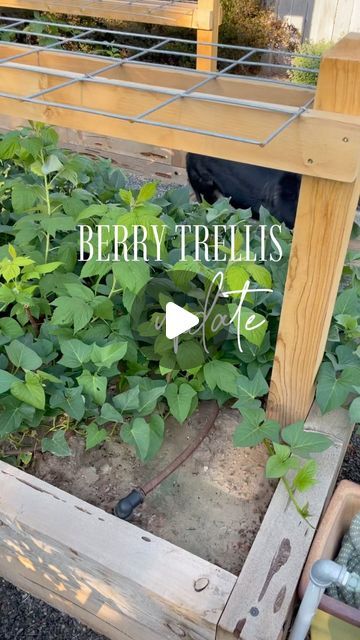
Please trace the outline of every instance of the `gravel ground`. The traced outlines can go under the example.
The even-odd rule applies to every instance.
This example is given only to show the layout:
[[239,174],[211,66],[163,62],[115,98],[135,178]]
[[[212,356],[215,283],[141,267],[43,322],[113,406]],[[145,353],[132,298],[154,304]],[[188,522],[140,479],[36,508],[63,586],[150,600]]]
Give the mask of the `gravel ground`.
[[75,619],[59,612],[50,606],[20,590],[0,578],[0,640],[106,640],[105,638],[88,629]]
[[345,479],[352,481],[356,483],[360,484],[360,425],[358,425],[353,434],[346,454],[344,460],[338,479],[338,481]]

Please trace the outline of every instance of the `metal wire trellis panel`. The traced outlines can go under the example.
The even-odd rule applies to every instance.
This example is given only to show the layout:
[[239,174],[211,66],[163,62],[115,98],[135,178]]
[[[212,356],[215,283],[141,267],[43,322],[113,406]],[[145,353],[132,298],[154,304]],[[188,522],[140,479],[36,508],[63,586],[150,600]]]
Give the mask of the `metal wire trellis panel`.
[[[188,64],[196,59],[196,53],[185,48],[196,47],[196,41],[170,37],[139,34],[95,27],[87,27],[60,22],[10,17],[0,17],[0,38],[15,38],[17,42],[0,42],[0,56],[2,47],[5,51],[10,47],[14,52],[0,58],[0,68],[10,68],[15,71],[25,71],[59,77],[59,82],[26,95],[7,91],[0,91],[0,96],[14,100],[105,116],[125,121],[189,132],[261,146],[267,145],[309,108],[314,98],[313,87],[306,86],[307,92],[306,99],[296,107],[206,92],[206,86],[223,78],[230,78],[246,79],[249,83],[258,81],[260,76],[249,76],[239,72],[239,68],[246,66],[260,70],[271,69],[276,76],[262,79],[270,85],[290,85],[289,81],[277,76],[291,69],[316,74],[319,70],[293,65],[292,60],[296,53],[281,50],[256,48],[210,43],[215,47],[219,47],[225,55],[201,57],[216,60],[220,70],[214,72],[191,70],[195,81],[185,89],[170,87],[144,82],[140,83],[127,79],[105,77],[105,73],[130,65],[139,65],[145,73],[147,69],[170,69],[169,65],[146,61],[146,57],[163,56],[180,57],[187,65],[178,69],[189,72]],[[170,123],[161,119],[163,110],[179,100],[188,101],[204,101],[208,103],[232,105],[240,110],[245,108],[280,113],[286,117],[276,128],[261,139],[222,132],[214,125],[214,129],[193,127],[188,124]],[[164,96],[164,99],[135,115],[96,108],[89,105],[74,105],[62,100],[51,100],[48,95],[78,84],[86,83],[105,84]],[[67,71],[41,62],[41,56],[56,50],[79,60],[79,71]],[[104,63],[91,72],[82,72],[80,61],[89,59]],[[311,59],[318,67],[319,56],[304,54],[304,58]],[[154,1],[154,5],[167,4],[167,0]],[[148,118],[156,113],[160,114],[158,119]],[[37,56],[35,64],[30,63],[33,55]],[[263,58],[267,55],[271,57],[270,61]],[[57,33],[46,33],[50,29]]]

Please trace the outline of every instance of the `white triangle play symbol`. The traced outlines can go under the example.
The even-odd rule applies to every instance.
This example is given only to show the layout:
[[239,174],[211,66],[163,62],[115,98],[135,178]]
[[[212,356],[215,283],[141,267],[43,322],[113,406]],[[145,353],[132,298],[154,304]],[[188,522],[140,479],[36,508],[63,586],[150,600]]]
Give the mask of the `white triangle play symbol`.
[[200,323],[199,322],[199,318],[195,315],[189,312],[172,302],[166,304],[165,312],[166,311],[165,319],[166,335],[167,339],[173,339]]

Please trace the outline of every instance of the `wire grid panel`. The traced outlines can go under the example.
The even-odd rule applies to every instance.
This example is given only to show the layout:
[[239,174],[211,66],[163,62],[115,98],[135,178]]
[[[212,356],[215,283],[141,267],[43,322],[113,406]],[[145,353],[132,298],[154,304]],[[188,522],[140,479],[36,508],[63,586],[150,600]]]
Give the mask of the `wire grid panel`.
[[[216,72],[191,70],[194,81],[185,89],[177,87],[161,86],[161,78],[158,83],[146,82],[147,71],[155,68],[170,69],[169,65],[153,62],[160,55],[172,59],[178,57],[186,66],[179,69],[189,72],[187,65],[194,61],[196,54],[190,49],[197,44],[193,40],[138,34],[94,27],[86,27],[59,22],[42,21],[2,17],[0,21],[0,37],[4,40],[17,40],[9,45],[0,45],[0,53],[10,47],[14,53],[0,57],[0,68],[12,68],[15,79],[17,71],[27,71],[32,74],[46,74],[54,79],[50,86],[28,93],[20,93],[23,89],[22,84],[12,92],[0,91],[0,96],[46,106],[51,106],[101,115],[125,121],[189,132],[255,145],[264,146],[270,142],[309,108],[314,98],[313,87],[307,93],[306,100],[296,107],[240,98],[211,91],[207,92],[207,87],[225,78],[245,78],[256,83],[260,76],[243,75],[242,69],[262,71],[270,68],[275,75],[264,79],[271,85],[289,85],[288,81],[277,77],[291,68],[316,74],[319,70],[293,66],[290,61],[295,54],[285,51],[270,50],[213,43],[225,53],[220,56],[203,56],[217,61],[219,68]],[[246,136],[222,129],[225,123],[210,123],[206,128],[193,127],[190,122],[170,122],[168,115],[172,105],[182,100],[191,110],[191,104],[199,101],[216,104],[221,104],[238,109],[237,123],[241,124],[243,108],[279,114],[275,128],[259,137]],[[117,110],[106,109],[88,104],[74,105],[68,103],[63,90],[71,87],[84,86],[93,83],[145,93],[152,105],[136,113]],[[78,61],[78,66],[71,71],[40,62],[40,56],[52,51],[58,51]],[[139,83],[120,77],[109,77],[109,73],[131,65],[142,66],[144,82]],[[90,60],[97,64],[93,71],[83,71],[83,63]],[[304,55],[318,63],[319,56]]]
[[[29,0],[25,2],[20,2],[18,6],[20,8],[36,11],[46,10],[50,12],[59,13],[67,15],[81,15],[102,18],[108,18],[132,21],[150,22],[150,18],[155,23],[171,25],[177,25],[198,28],[210,29],[210,9],[207,15],[203,12],[198,12],[198,4],[196,0],[95,0],[80,2],[65,0],[60,4],[55,0],[48,0],[45,10],[44,3],[37,0]],[[3,2],[2,6],[15,9],[13,2]]]

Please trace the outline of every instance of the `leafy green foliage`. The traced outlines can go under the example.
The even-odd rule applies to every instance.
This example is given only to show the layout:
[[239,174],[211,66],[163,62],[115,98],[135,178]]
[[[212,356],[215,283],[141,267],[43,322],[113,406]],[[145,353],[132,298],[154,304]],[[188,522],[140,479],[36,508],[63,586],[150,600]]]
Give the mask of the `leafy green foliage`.
[[[280,428],[280,424],[267,419],[263,408],[271,369],[292,235],[284,227],[279,238],[284,257],[280,264],[266,259],[259,265],[249,260],[206,263],[203,253],[196,262],[194,236],[187,236],[186,261],[180,261],[180,241],[175,232],[175,224],[236,225],[235,249],[242,257],[245,231],[250,211],[233,210],[225,199],[212,206],[190,203],[188,189],[171,190],[159,199],[154,182],[145,185],[138,191],[128,191],[124,174],[105,160],[94,160],[58,149],[56,131],[43,125],[33,124],[27,128],[9,133],[0,140],[0,193],[2,245],[0,249],[0,439],[9,439],[16,447],[25,438],[41,441],[42,450],[65,456],[71,453],[65,436],[70,428],[84,434],[87,449],[102,444],[110,434],[117,435],[145,461],[157,454],[164,437],[164,415],[170,413],[181,425],[196,409],[199,399],[215,399],[220,404],[232,399],[243,417],[234,434],[234,446],[253,446],[264,443],[269,453],[267,476],[283,479],[294,502],[294,493],[308,490],[316,480],[316,462],[309,457],[331,445],[323,435],[305,431],[303,422]],[[228,289],[240,289],[248,280],[254,288],[275,289],[271,292],[246,294],[240,320],[241,352],[238,348],[235,321],[219,345],[207,335],[208,353],[204,350],[201,335],[181,335],[176,355],[171,342],[148,321],[140,325],[136,334],[131,330],[135,296],[140,295],[161,316],[175,288],[197,299],[204,280],[221,271]],[[360,315],[360,272],[350,255],[335,308],[324,360],[320,368],[317,385],[317,399],[323,413],[349,402],[351,420],[360,420],[360,356],[359,337]],[[149,261],[127,262],[122,254],[119,261],[113,260],[111,235],[103,241],[111,259],[79,262],[78,222],[85,223],[96,233],[96,225],[125,225],[131,244],[134,224],[143,224],[148,232]],[[261,228],[254,222],[250,246],[251,255],[260,254]],[[150,282],[158,277],[164,291],[156,306],[148,291]],[[155,230],[167,227],[161,241],[161,262],[156,259]],[[269,213],[261,209],[260,225],[275,223]],[[239,299],[236,293],[226,304],[232,316]],[[229,256],[229,236],[222,237],[224,250]],[[300,514],[307,515],[309,505],[297,506]],[[257,328],[253,332],[248,326],[251,317]]]
[[291,63],[294,68],[288,72],[289,77],[292,82],[300,84],[316,85],[317,81],[317,74],[310,71],[306,71],[306,69],[318,70],[320,66],[320,60],[316,58],[306,57],[311,55],[320,56],[333,44],[330,42],[322,41],[315,43],[306,42],[300,45],[298,49],[298,55],[294,56]]

